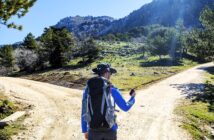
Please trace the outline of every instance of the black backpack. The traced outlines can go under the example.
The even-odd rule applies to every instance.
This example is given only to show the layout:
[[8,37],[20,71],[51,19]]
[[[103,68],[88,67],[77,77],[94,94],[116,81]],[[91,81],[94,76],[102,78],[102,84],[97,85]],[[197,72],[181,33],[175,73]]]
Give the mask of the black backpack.
[[115,123],[115,118],[116,118],[114,110],[115,110],[115,104],[112,100],[111,94],[110,91],[110,83],[105,79],[101,77],[95,77],[88,80],[86,89],[87,99],[83,100],[83,105],[84,103],[83,110],[83,117],[88,124],[91,129],[110,129]]

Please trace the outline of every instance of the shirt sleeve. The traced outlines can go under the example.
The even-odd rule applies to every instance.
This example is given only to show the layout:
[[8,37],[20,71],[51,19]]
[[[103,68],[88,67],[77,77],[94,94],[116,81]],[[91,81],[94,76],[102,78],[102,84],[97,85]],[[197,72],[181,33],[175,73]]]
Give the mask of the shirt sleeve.
[[112,96],[113,97],[115,102],[119,107],[121,109],[126,112],[129,110],[130,110],[130,108],[134,105],[135,101],[135,100],[134,96],[131,97],[128,102],[125,101],[121,94],[119,90],[113,87],[111,88]]
[[[82,102],[82,106],[81,119],[81,123],[82,133],[86,133],[88,130],[87,126],[87,122],[84,121],[82,115],[83,117],[83,104]],[[86,92],[85,91],[87,90],[84,90],[83,95],[82,101],[87,98]]]

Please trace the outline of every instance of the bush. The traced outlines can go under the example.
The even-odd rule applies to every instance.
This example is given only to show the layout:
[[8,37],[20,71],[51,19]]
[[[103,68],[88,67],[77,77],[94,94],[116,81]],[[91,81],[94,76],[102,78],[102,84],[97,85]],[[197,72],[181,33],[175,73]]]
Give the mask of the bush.
[[3,130],[0,129],[0,140],[10,140],[11,139],[9,135],[10,134],[8,134]]
[[20,69],[21,70],[31,72],[31,71],[35,71],[37,69],[38,55],[35,51],[25,49],[21,48],[19,48],[15,50],[15,53],[16,61]]
[[2,100],[4,101],[0,101],[0,119],[2,119],[10,115],[14,112],[13,109],[13,104],[7,100]]
[[6,67],[13,67],[14,66],[14,62],[15,58],[14,59],[13,49],[11,45],[5,45],[4,47],[0,48],[0,64]]

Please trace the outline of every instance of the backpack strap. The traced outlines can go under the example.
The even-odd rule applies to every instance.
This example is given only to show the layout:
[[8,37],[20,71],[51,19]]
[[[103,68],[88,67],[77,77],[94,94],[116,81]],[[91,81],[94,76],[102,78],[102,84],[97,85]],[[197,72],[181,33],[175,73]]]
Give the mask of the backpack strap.
[[88,109],[90,106],[91,115],[93,115],[93,110],[92,106],[91,97],[89,94],[90,90],[89,91],[88,84],[86,89],[87,97],[87,113],[89,110]]
[[104,84],[103,89],[103,94],[102,98],[101,111],[102,116],[104,113],[104,111],[105,101],[108,107],[109,105],[109,104],[107,100],[106,99],[106,93],[107,85],[104,79],[102,78],[104,83],[103,86]]
[[105,104],[106,101],[107,107],[111,108],[115,108],[115,102],[113,106],[111,99],[111,95],[109,94],[107,94],[107,89],[109,85],[108,82],[107,83],[105,79],[103,79],[104,84],[103,89],[103,95],[102,99],[101,114],[105,113],[104,112],[104,108]]
[[93,115],[93,111],[91,99],[91,98],[90,94],[88,98],[90,110],[91,111],[91,115]]
[[83,112],[82,116],[84,120],[88,123],[91,121],[91,116],[89,110],[89,104],[91,104],[89,101],[90,95],[87,93],[89,93],[89,89],[87,85],[86,87],[86,91],[85,89],[86,94],[86,98],[82,100],[84,101],[82,101],[83,107]]
[[[102,96],[101,113],[103,115],[104,114],[104,106],[105,106],[105,96],[104,96],[104,92],[103,92],[103,96]],[[104,91],[104,90],[103,90]]]

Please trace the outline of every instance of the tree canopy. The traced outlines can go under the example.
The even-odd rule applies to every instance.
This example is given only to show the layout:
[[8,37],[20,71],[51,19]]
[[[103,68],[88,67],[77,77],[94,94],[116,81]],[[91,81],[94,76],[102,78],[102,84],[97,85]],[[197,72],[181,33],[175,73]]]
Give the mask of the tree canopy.
[[202,29],[196,29],[191,32],[190,33],[186,43],[191,53],[195,54],[198,58],[198,59],[208,61],[213,61],[214,59],[214,10],[207,8],[201,13],[200,20],[204,28]]
[[22,26],[20,25],[16,25],[14,22],[8,23],[9,19],[11,19],[12,16],[18,16],[16,17],[20,18],[26,15],[26,14],[36,1],[37,0],[0,0],[0,24],[7,26],[9,28],[13,28],[21,30],[22,28]]
[[[154,31],[148,36],[147,43],[149,47],[149,49],[152,55],[157,55],[161,58],[162,55],[170,55],[175,52],[176,46],[177,45],[175,41],[176,34],[174,30],[166,28],[161,28]],[[173,50],[171,49],[174,48]]]
[[31,33],[30,33],[24,38],[23,45],[26,49],[34,50],[38,48],[37,41],[36,43],[35,36]]
[[13,51],[13,47],[10,45],[5,45],[4,47],[0,48],[0,64],[6,67],[13,67],[15,59],[14,56]]
[[43,35],[41,37],[41,41],[46,49],[46,50],[49,54],[49,61],[52,67],[60,67],[67,63],[69,61],[67,57],[66,58],[66,53],[68,53],[75,44],[75,41],[73,35],[65,28],[59,29],[52,27],[50,28],[46,28]]

